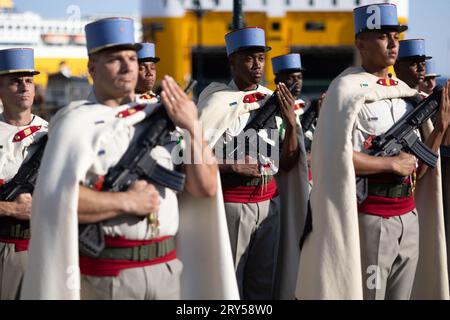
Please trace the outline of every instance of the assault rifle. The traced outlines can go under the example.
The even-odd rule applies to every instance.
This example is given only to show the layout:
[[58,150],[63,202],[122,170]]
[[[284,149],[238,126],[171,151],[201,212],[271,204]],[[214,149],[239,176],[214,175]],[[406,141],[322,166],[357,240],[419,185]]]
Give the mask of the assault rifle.
[[37,149],[29,159],[29,160],[22,164],[15,176],[9,181],[7,183],[0,187],[0,201],[14,201],[19,194],[28,193],[32,194],[36,183],[38,172],[47,141],[47,135],[44,135],[37,143]]
[[[413,154],[422,162],[431,168],[435,168],[438,159],[438,155],[425,145],[414,131],[418,129],[429,119],[438,112],[443,88],[442,86],[436,86],[432,94],[424,100],[420,101],[415,108],[406,114],[385,133],[374,138],[371,143],[371,150],[370,155],[374,156],[389,157],[396,156],[401,152],[407,152]],[[362,203],[368,196],[368,177],[356,177],[357,197],[358,203]]]
[[[258,131],[264,128],[271,129],[277,129],[275,117],[280,111],[279,103],[275,91],[268,99],[263,106],[253,112],[253,118],[245,127],[238,136],[234,137],[232,142],[233,146],[233,150],[228,153],[225,152],[225,159],[243,159],[245,155],[249,155],[251,151],[263,152],[263,149],[259,142],[261,141],[258,135]],[[270,158],[270,147],[269,147],[265,155]],[[288,89],[292,92],[296,85],[296,84],[294,84]]]
[[[185,182],[185,175],[179,172],[169,170],[159,165],[150,155],[151,150],[158,145],[164,144],[171,131],[175,130],[175,126],[167,115],[165,107],[160,102],[156,107],[155,111],[144,120],[135,126],[141,133],[130,145],[117,164],[109,169],[104,179],[101,191],[119,192],[126,191],[136,180],[145,180],[173,190],[179,192],[183,190]],[[97,257],[105,247],[104,233],[101,222],[93,224],[79,224],[79,251],[84,255],[92,257]],[[187,94],[195,85],[195,80],[191,80],[185,91]]]

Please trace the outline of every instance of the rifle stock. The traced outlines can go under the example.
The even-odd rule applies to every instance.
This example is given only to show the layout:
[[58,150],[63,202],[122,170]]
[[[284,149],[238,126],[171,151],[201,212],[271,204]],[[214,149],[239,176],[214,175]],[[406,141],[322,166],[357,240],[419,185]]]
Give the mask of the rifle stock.
[[[243,159],[244,155],[249,155],[251,147],[254,147],[255,151],[259,151],[262,150],[258,142],[259,141],[257,133],[260,129],[267,128],[276,129],[275,116],[281,111],[275,91],[259,109],[255,110],[255,114],[251,121],[244,128],[239,135],[233,138],[233,149],[230,153],[225,153],[224,159]],[[296,86],[296,84],[294,84],[289,87],[289,91],[292,92]],[[270,157],[270,147],[266,155],[265,156]],[[246,143],[242,143],[243,140]]]

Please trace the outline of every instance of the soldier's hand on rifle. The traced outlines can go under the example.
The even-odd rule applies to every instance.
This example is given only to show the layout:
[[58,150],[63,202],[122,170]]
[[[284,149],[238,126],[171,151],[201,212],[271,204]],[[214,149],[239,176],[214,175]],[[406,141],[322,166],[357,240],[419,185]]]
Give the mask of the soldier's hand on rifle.
[[256,160],[247,155],[245,157],[245,164],[232,164],[231,167],[232,171],[238,174],[243,176],[256,177],[260,177],[261,175],[258,164]]
[[441,102],[439,109],[439,111],[436,123],[436,129],[440,132],[442,133],[446,131],[450,123],[450,81],[447,81],[447,83],[444,87],[442,91]]
[[286,125],[291,125],[291,127],[296,127],[296,118],[294,110],[295,99],[289,90],[284,83],[277,84],[277,89],[276,93],[278,100],[280,104],[281,114]]
[[155,213],[159,211],[160,203],[160,197],[159,193],[153,185],[146,182],[142,180],[138,180],[127,190],[128,200],[128,204],[126,205],[128,213],[144,217],[151,213]]
[[391,158],[385,158],[387,159],[391,159],[392,161],[392,172],[397,175],[400,176],[405,177],[410,175],[416,170],[417,160],[413,155],[407,153],[401,152],[399,155]]
[[198,114],[196,105],[177,84],[174,79],[168,76],[165,76],[162,82],[162,88],[163,90],[161,94],[162,101],[166,108],[168,115],[175,125],[190,132],[193,132],[195,125],[198,121]]
[[29,220],[31,216],[31,212],[32,198],[31,194],[27,193],[23,193],[25,194],[20,194],[14,201],[14,206],[15,208],[13,210],[12,217],[21,220]]

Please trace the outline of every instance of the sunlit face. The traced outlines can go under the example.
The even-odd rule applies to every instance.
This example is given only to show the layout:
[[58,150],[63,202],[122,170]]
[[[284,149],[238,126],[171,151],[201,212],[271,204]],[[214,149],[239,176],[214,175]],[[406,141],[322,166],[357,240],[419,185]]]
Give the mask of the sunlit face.
[[356,40],[356,45],[361,54],[363,65],[368,65],[376,68],[383,69],[394,65],[398,55],[399,45],[399,33],[395,31],[383,31],[378,31],[365,32],[359,35]]
[[423,83],[425,79],[426,69],[426,62],[425,58],[419,58],[415,59],[397,61],[395,66],[395,70],[398,78],[402,80],[412,88],[417,88]]
[[0,98],[5,108],[13,108],[18,111],[22,111],[31,109],[34,100],[35,92],[35,88],[33,75],[29,73],[16,73],[12,74],[0,75]]
[[420,84],[420,91],[424,92],[428,94],[431,94],[436,85],[436,77],[432,76],[428,77],[426,77],[424,81]]
[[91,55],[89,61],[89,71],[93,79],[96,92],[100,92],[104,95],[106,95],[111,98],[122,98],[134,92],[137,83],[138,75],[138,64],[136,51],[127,49],[110,49]]
[[139,93],[144,93],[148,92],[152,90],[155,84],[156,80],[156,66],[155,62],[147,61],[149,62],[140,62],[139,65],[139,71],[138,80],[136,88],[136,92]]
[[236,79],[240,80],[240,82],[248,84],[259,84],[263,77],[264,68],[265,64],[265,53],[260,48],[251,49],[237,52],[230,56],[230,63],[233,74]]

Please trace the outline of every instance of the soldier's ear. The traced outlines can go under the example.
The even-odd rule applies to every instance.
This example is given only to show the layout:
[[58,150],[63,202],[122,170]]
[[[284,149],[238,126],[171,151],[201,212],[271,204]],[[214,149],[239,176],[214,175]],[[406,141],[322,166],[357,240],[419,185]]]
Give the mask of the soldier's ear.
[[92,59],[90,56],[88,63],[88,71],[92,78],[93,76],[94,78],[95,71],[96,59]]
[[363,50],[364,48],[364,42],[362,38],[360,37],[362,36],[357,36],[355,39],[355,45],[359,51]]
[[231,67],[234,63],[235,59],[235,55],[233,54],[229,56],[228,59],[229,64]]
[[235,59],[234,55],[232,55],[228,57],[228,63],[230,68],[233,73],[234,70],[235,63]]

